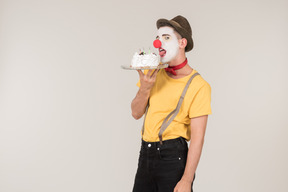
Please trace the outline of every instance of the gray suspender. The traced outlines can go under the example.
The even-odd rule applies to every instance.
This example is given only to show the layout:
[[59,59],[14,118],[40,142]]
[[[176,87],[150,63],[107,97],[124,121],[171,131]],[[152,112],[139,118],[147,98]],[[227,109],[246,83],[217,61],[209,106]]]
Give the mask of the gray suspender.
[[[188,81],[183,91],[176,107],[172,112],[170,112],[164,120],[162,124],[158,135],[160,140],[160,144],[162,144],[162,135],[163,133],[170,124],[174,119],[178,113],[180,109],[186,93],[190,84],[195,76],[200,75],[199,73],[196,73],[192,75]],[[149,106],[149,101],[148,99],[148,103],[146,108],[145,115],[142,128],[142,136],[144,133],[144,126],[147,113]]]

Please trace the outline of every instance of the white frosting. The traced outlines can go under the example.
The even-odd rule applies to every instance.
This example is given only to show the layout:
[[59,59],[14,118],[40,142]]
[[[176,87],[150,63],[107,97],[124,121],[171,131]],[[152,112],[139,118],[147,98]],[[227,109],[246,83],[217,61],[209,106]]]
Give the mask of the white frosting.
[[140,54],[136,52],[133,56],[131,63],[131,66],[134,67],[141,67],[154,66],[158,66],[159,64],[159,56],[152,53],[142,55],[138,55]]

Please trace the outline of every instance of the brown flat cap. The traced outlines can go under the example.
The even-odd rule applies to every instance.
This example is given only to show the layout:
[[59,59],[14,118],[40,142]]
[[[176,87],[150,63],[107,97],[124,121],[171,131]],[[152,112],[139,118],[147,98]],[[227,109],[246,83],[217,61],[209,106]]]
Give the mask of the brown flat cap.
[[189,52],[193,47],[194,45],[192,37],[192,30],[190,25],[187,19],[184,17],[180,15],[177,16],[170,20],[164,19],[159,19],[156,24],[157,25],[157,29],[164,26],[169,26],[175,29],[175,31],[179,33],[182,37],[183,38],[187,39],[187,45],[185,48],[185,52]]

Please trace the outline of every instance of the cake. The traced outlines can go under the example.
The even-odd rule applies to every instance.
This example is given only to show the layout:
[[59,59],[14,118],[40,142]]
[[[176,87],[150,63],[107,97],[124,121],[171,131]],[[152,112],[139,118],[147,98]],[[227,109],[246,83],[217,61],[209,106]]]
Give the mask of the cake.
[[159,65],[160,61],[159,56],[157,54],[153,53],[148,53],[148,54],[143,51],[139,53],[137,52],[134,54],[131,63],[131,67],[155,67]]

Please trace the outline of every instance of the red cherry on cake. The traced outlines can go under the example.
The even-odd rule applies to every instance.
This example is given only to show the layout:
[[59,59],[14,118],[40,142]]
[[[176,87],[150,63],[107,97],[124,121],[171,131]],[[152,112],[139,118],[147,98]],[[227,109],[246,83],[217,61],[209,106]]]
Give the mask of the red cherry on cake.
[[160,48],[162,43],[161,42],[159,39],[157,39],[153,42],[153,46],[156,48]]

